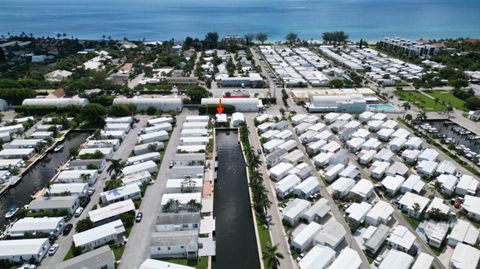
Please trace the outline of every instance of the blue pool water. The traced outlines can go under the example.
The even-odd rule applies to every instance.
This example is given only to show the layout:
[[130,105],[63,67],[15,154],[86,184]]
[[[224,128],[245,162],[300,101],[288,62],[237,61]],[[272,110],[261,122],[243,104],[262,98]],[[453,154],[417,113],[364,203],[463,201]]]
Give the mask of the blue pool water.
[[395,110],[395,107],[391,105],[387,104],[378,104],[376,105],[369,105],[369,108],[374,110],[391,111]]

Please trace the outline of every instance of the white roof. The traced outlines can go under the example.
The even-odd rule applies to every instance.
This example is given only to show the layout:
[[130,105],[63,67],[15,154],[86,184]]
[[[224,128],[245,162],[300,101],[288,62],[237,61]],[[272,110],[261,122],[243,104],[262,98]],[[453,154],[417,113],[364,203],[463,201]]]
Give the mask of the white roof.
[[480,198],[475,196],[467,195],[465,195],[464,200],[464,201],[462,204],[462,208],[463,208],[467,211],[477,215],[480,215]]
[[88,212],[90,220],[93,222],[97,222],[115,216],[119,215],[126,212],[133,211],[135,210],[135,206],[132,200],[128,199],[123,201],[117,202],[104,207],[99,208]]
[[458,243],[455,248],[451,257],[450,262],[455,268],[468,269],[475,269],[477,268],[480,257],[480,250],[477,249],[473,247],[462,243]]
[[122,169],[122,173],[125,175],[127,175],[143,171],[155,168],[155,170],[157,166],[155,162],[151,161],[148,161],[141,163],[128,166],[127,166]]
[[16,148],[14,149],[4,149],[0,151],[0,155],[3,156],[14,156],[29,155],[33,153],[35,149],[31,148]]
[[435,161],[437,158],[439,154],[436,150],[430,148],[426,148],[428,149],[423,150],[421,154],[419,155],[418,159],[421,160]]
[[356,251],[351,248],[347,247],[341,251],[339,255],[331,265],[328,269],[357,269],[361,267],[362,261],[360,257]]
[[378,269],[408,269],[412,263],[414,259],[409,255],[403,252],[393,249],[391,249],[380,265]]
[[202,193],[200,192],[196,192],[198,193],[167,193],[163,194],[161,204],[162,206],[166,204],[170,199],[177,200],[178,200],[180,204],[184,205],[188,203],[190,200],[194,200],[200,203],[201,201],[201,197]]
[[422,212],[430,201],[428,198],[409,192],[406,192],[399,201],[399,204],[403,205],[403,206],[409,208],[407,209],[413,210],[414,205],[416,202],[419,206],[419,212]]
[[403,128],[400,128],[396,130],[392,135],[392,137],[399,138],[404,138],[406,139],[410,134],[410,132]]
[[411,269],[420,269],[431,268],[432,262],[433,264],[434,257],[433,257],[430,255],[423,252],[421,252],[417,258]]
[[147,153],[131,157],[130,156],[127,160],[128,163],[132,164],[140,161],[147,160],[151,160],[160,159],[160,153],[158,152],[150,152],[148,153]]
[[456,170],[456,165],[453,163],[447,160],[444,160],[440,162],[437,168],[437,170],[436,172],[443,174],[443,173],[448,174],[454,174]]
[[334,246],[334,247],[338,246],[338,244],[344,240],[346,233],[346,232],[342,225],[335,218],[331,218],[322,226],[322,230],[315,236],[314,240],[318,243],[324,245]]
[[299,184],[294,187],[296,188],[294,189],[299,190],[304,193],[309,193],[316,188],[319,187],[320,184],[317,178],[312,176],[306,179]]
[[57,228],[59,223],[63,221],[63,217],[42,217],[36,218],[30,217],[26,217],[16,221],[10,229],[9,232],[12,233],[28,231],[35,230],[53,230]]
[[423,141],[421,138],[417,137],[411,137],[406,141],[405,146],[407,146],[411,148],[418,148],[422,145]]
[[330,248],[326,246],[316,245],[311,249],[299,263],[300,269],[320,269],[327,268],[331,261],[335,258],[336,252]]
[[361,128],[359,129],[352,134],[352,137],[358,137],[366,139],[370,134],[371,133],[367,130],[363,128]]
[[294,167],[294,165],[293,164],[281,162],[270,169],[270,173],[274,175],[279,175],[286,172]]
[[60,180],[78,179],[82,177],[80,176],[83,174],[91,175],[90,176],[93,180],[93,177],[97,174],[97,170],[65,170],[61,172],[60,172],[57,178]]
[[48,239],[44,238],[40,239],[30,239],[8,240],[0,240],[0,257],[21,256],[25,256],[30,255],[34,256],[39,254],[42,250],[43,246],[47,243]]
[[457,185],[457,189],[467,190],[468,193],[476,193],[479,184],[478,180],[473,177],[469,175],[464,174],[460,179]]
[[441,183],[443,188],[449,191],[453,191],[457,183],[458,179],[458,178],[453,175],[447,174],[442,174],[437,177],[437,181]]
[[377,220],[388,220],[393,213],[394,209],[391,204],[382,200],[379,200],[367,214],[367,217]]
[[457,219],[457,222],[451,231],[450,235],[448,236],[449,240],[451,238],[459,242],[463,242],[472,245],[476,244],[477,241],[479,236],[479,230],[473,225],[469,222],[465,220],[461,219]]
[[386,176],[381,182],[384,187],[388,190],[394,192],[398,191],[405,180],[405,178],[399,175],[395,175],[397,176]]
[[284,217],[294,218],[310,207],[310,202],[306,200],[297,198],[292,201],[288,203],[286,207],[284,208],[283,213]]
[[93,228],[73,235],[73,240],[76,246],[81,246],[112,235],[117,235],[126,231],[121,220],[115,220],[115,221]]
[[382,126],[383,128],[394,129],[398,126],[398,123],[396,121],[392,120],[388,120],[386,121],[382,124]]
[[390,236],[387,239],[387,241],[391,242],[396,245],[400,246],[405,249],[409,250],[413,245],[415,242],[416,238],[414,234],[409,231],[406,227],[401,225],[398,225],[392,229]]
[[108,157],[109,156],[113,153],[113,148],[85,148],[80,150],[78,155],[80,156],[86,154],[93,154],[97,151],[101,152],[104,156]]
[[141,171],[141,172],[130,174],[121,178],[122,182],[126,185],[131,183],[133,182],[137,182],[141,180],[147,179],[151,179],[151,174],[147,171]]
[[194,267],[186,266],[178,264],[152,259],[147,259],[140,265],[139,269],[194,269]]
[[342,177],[338,179],[330,185],[333,191],[337,191],[341,193],[348,191],[354,186],[355,182],[356,181],[350,178],[349,178]]
[[136,193],[140,193],[141,190],[137,184],[129,184],[124,186],[101,193],[101,196],[107,201],[111,201],[119,198],[128,196]]
[[438,163],[434,161],[430,161],[422,160],[424,161],[420,161],[417,166],[417,169],[431,175],[432,174],[434,173],[438,164]]
[[374,187],[371,181],[364,179],[360,179],[356,184],[350,191],[350,192],[358,195],[361,197],[365,197],[372,191]]
[[[173,119],[170,117],[158,117],[160,118],[151,119],[147,121],[148,125],[154,125],[164,123],[169,123],[173,122]],[[186,119],[187,122],[189,118],[190,117],[192,116],[187,116]],[[207,122],[208,120],[208,115],[206,120]]]
[[438,197],[434,197],[428,207],[426,212],[428,212],[435,208],[437,208],[441,213],[448,214],[450,210],[450,207],[444,203],[444,199]]
[[349,218],[353,219],[358,222],[363,222],[363,220],[372,207],[372,205],[368,203],[364,202],[358,203],[355,202],[350,205],[345,211],[348,215]]
[[86,189],[88,189],[88,184],[86,183],[62,183],[60,184],[53,184],[51,185],[49,190],[47,189],[48,192],[54,194],[58,194],[66,192],[71,192],[69,193],[75,194],[83,192]]
[[305,227],[297,234],[293,237],[292,243],[293,243],[299,246],[304,246],[306,242],[313,239],[314,235],[320,231],[322,227],[321,225],[315,222],[311,222]]

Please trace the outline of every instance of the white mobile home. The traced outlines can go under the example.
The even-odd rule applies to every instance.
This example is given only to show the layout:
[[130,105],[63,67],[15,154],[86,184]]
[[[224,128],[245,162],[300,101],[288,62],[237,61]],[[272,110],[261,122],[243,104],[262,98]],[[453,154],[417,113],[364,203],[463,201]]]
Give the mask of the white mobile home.
[[306,200],[296,198],[292,201],[289,202],[286,206],[283,211],[283,220],[288,222],[292,226],[296,225],[296,224],[303,214],[310,206],[310,202]]
[[125,228],[121,220],[117,220],[88,230],[73,235],[73,241],[76,247],[83,247],[87,251],[89,251],[112,242],[116,244],[123,242],[123,233],[125,232]]
[[155,142],[159,141],[163,141],[168,140],[169,136],[167,132],[165,131],[157,131],[159,132],[155,132],[141,135],[138,137],[138,143],[142,144],[147,143]]
[[16,262],[29,261],[32,257],[35,262],[39,262],[43,259],[47,252],[50,247],[49,239],[43,238],[39,239],[30,239],[8,240],[0,240],[0,260],[6,260]]
[[148,171],[149,173],[154,174],[157,172],[157,165],[155,162],[151,161],[147,161],[145,162],[136,164],[124,167],[122,170],[122,174],[126,176],[140,172],[144,171]]
[[103,192],[100,195],[101,202],[104,204],[109,204],[130,199],[135,200],[141,198],[141,191],[140,187],[136,184],[129,184],[118,188]]
[[270,176],[274,181],[278,181],[287,175],[289,170],[290,170],[295,166],[293,165],[294,164],[281,162],[270,169]]
[[149,152],[151,153],[147,153],[128,158],[127,161],[128,164],[132,164],[141,163],[148,161],[159,161],[161,156],[160,153],[156,152]]
[[293,191],[294,187],[298,185],[301,181],[301,180],[298,176],[294,175],[288,175],[276,183],[276,187],[275,188],[276,192],[279,197],[283,198],[287,196]]
[[164,143],[162,142],[153,142],[149,143],[141,144],[135,146],[134,149],[134,154],[137,155],[145,154],[145,153],[158,151],[164,149]]
[[90,170],[66,170],[59,173],[57,177],[57,180],[64,183],[87,183],[91,185],[92,185],[96,182],[98,175],[98,171],[89,169]]
[[15,221],[8,231],[9,236],[16,238],[19,237],[24,237],[26,232],[34,236],[44,234],[45,238],[51,235],[58,236],[63,229],[65,224],[65,221],[63,217],[44,217],[40,218],[26,217]]

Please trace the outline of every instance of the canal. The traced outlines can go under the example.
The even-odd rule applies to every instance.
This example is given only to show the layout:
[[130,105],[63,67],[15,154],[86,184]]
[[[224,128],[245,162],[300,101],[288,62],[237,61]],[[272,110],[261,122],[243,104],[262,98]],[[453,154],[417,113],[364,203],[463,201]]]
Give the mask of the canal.
[[69,150],[72,146],[82,144],[89,135],[89,133],[77,132],[70,132],[66,137],[63,143],[64,147],[61,151],[57,152],[50,151],[47,155],[26,173],[18,184],[12,188],[9,189],[0,199],[0,227],[4,227],[9,222],[3,217],[11,205],[15,205],[18,207],[22,207],[32,201],[31,195],[40,189],[55,175],[56,171],[55,169],[66,162],[69,157]]
[[238,139],[238,131],[216,131],[216,139],[218,163],[217,179],[214,190],[214,212],[216,220],[216,259],[211,268],[218,269],[258,269],[260,266],[253,221],[250,204],[246,171],[246,166]]

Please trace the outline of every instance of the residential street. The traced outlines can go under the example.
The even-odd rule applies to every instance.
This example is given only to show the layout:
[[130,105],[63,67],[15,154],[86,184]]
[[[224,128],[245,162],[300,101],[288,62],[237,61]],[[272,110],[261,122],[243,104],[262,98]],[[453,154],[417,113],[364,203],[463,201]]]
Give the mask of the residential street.
[[[75,234],[75,227],[77,222],[88,217],[88,213],[99,200],[100,194],[103,190],[105,184],[105,180],[109,178],[106,168],[99,176],[94,186],[95,192],[91,198],[91,202],[87,206],[82,214],[79,218],[72,218],[69,223],[73,224],[73,230],[66,236],[60,235],[56,242],[59,246],[58,251],[52,256],[47,255],[38,268],[55,269],[57,264],[63,261],[71,246],[73,241],[73,234]],[[118,149],[113,153],[113,159],[119,159],[126,160],[129,154],[137,142],[137,136],[141,129],[145,126],[147,121],[151,117],[145,116],[136,116],[140,121],[134,125],[134,127],[128,134]],[[108,167],[109,163],[105,166]]]
[[156,218],[161,212],[161,203],[162,195],[165,190],[166,182],[169,176],[169,163],[175,155],[177,146],[179,145],[181,129],[187,115],[196,115],[198,111],[186,109],[176,117],[176,126],[172,133],[161,164],[155,183],[149,186],[145,194],[139,211],[143,213],[143,218],[140,223],[136,223],[132,229],[122,257],[122,261],[118,269],[131,269],[138,268],[144,260],[150,257],[149,247],[151,234],[153,234]]

